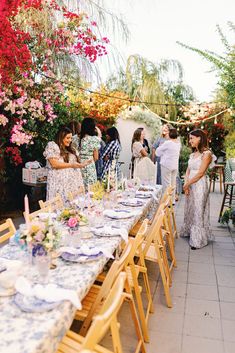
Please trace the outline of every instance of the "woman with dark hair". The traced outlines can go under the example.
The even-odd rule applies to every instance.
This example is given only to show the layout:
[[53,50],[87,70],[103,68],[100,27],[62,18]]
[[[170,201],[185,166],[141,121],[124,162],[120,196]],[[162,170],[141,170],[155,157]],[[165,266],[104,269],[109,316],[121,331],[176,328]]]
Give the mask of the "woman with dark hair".
[[185,237],[189,236],[190,238],[189,243],[192,250],[198,249],[207,245],[209,240],[213,239],[210,228],[209,215],[209,191],[206,176],[207,171],[213,159],[213,155],[209,149],[207,136],[204,131],[197,129],[189,133],[189,143],[193,149],[189,159],[188,166],[185,177],[185,183],[183,188],[186,196],[185,203],[184,220],[184,224],[181,230],[181,236]]
[[143,128],[139,128],[135,130],[133,135],[131,148],[132,152],[131,169],[131,176],[135,178],[139,178],[141,181],[146,182],[155,183],[156,179],[156,170],[155,166],[148,156],[148,154],[145,147],[143,147],[144,139],[144,133],[145,133]]
[[97,134],[95,120],[88,117],[83,119],[81,126],[80,141],[79,146],[80,154],[80,158],[82,162],[88,160],[86,159],[90,159],[93,161],[88,166],[82,169],[82,175],[86,190],[89,184],[90,185],[94,184],[97,180],[97,176],[95,164],[99,157],[100,139],[96,136]]
[[143,157],[146,157],[148,154],[146,150],[143,146],[144,140],[144,133],[142,129],[143,128],[137,128],[134,132],[132,139],[131,149],[132,153],[131,166],[131,175],[133,178],[134,171],[134,167],[138,160],[139,160]]
[[91,161],[87,160],[82,163],[79,162],[78,156],[75,149],[71,146],[72,138],[72,132],[69,128],[65,127],[61,127],[56,136],[55,141],[48,142],[45,150],[43,154],[47,161],[48,174],[47,179],[47,200],[55,197],[58,192],[60,194],[64,202],[66,202],[68,193],[75,190],[79,190],[79,188],[83,187],[83,182],[81,173],[80,168],[83,168],[88,165]]
[[104,162],[101,179],[102,178],[103,179],[106,175],[110,169],[114,172],[118,179],[120,179],[120,167],[118,161],[120,155],[121,147],[120,139],[118,130],[114,127],[112,127],[107,129],[106,134],[107,142],[103,152],[101,156]]

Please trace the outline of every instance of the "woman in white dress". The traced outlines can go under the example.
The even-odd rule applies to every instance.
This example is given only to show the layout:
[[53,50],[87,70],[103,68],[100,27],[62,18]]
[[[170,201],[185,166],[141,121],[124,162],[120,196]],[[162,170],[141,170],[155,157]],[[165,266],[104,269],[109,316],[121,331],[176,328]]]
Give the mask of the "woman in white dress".
[[131,177],[138,178],[143,182],[151,183],[155,184],[156,178],[156,169],[154,164],[150,159],[148,156],[147,148],[143,146],[144,142],[145,132],[143,128],[140,128],[136,129],[133,135],[131,148],[132,152]]
[[55,141],[56,142],[52,141],[48,143],[45,150],[43,154],[47,161],[48,174],[47,179],[47,200],[55,197],[57,193],[60,194],[64,202],[66,202],[68,193],[75,190],[79,190],[83,185],[83,181],[80,169],[86,166],[91,163],[90,159],[80,164],[79,161],[78,156],[75,150],[72,146],[72,131],[66,127],[62,127],[57,134]]
[[209,192],[206,175],[208,169],[214,157],[208,147],[207,135],[201,130],[197,129],[189,133],[189,142],[192,148],[193,152],[190,156],[185,178],[185,183],[183,188],[186,196],[185,199],[184,224],[180,232],[182,237],[190,236],[189,243],[192,250],[201,248],[207,245],[209,240],[214,240],[210,229],[209,214]]

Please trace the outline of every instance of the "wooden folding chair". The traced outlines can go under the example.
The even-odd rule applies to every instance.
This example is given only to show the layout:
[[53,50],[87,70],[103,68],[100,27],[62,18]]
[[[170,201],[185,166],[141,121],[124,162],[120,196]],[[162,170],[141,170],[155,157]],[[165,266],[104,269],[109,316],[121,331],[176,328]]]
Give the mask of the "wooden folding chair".
[[85,189],[82,185],[79,189],[68,193],[67,196],[68,200],[71,201],[72,201],[80,195],[83,194],[85,194]]
[[[77,334],[69,330],[66,335],[63,339],[58,348],[58,353],[77,353],[83,350],[91,350],[95,352],[104,353],[123,353],[120,337],[119,330],[119,324],[117,319],[117,315],[122,305],[126,295],[123,291],[124,289],[126,278],[126,273],[121,272],[118,276],[114,284],[100,310],[98,315],[94,317],[92,324],[88,332],[87,333],[86,337]],[[110,329],[112,337],[112,341],[114,350],[111,351],[99,345],[98,344],[107,332]]]
[[177,267],[177,264],[175,255],[174,237],[172,229],[171,219],[170,208],[171,196],[169,195],[164,203],[161,204],[161,207],[163,207],[164,215],[163,224],[162,229],[163,235],[166,239],[169,252],[169,254],[171,261],[170,270],[174,269],[173,268],[173,267]]
[[9,238],[15,234],[16,230],[14,225],[11,219],[9,217],[4,223],[0,225],[0,244],[4,242],[9,239]]
[[[145,342],[149,342],[149,335],[147,326],[148,322],[149,314],[154,312],[152,297],[150,287],[144,256],[142,250],[142,244],[146,235],[148,227],[148,219],[145,219],[142,225],[135,238],[131,238],[130,241],[132,244],[132,249],[129,256],[128,261],[128,266],[126,266],[126,271],[128,276],[128,280],[132,291],[134,294],[136,300],[140,321]],[[148,304],[145,311],[144,308],[142,299],[142,295],[143,290],[139,283],[139,277],[142,273],[144,282]],[[138,255],[139,261],[137,265],[135,262],[135,256]]]
[[171,228],[172,234],[174,238],[178,238],[178,234],[177,229],[175,215],[172,199],[173,191],[174,193],[174,188],[170,186],[169,186],[166,190],[161,199],[160,204],[160,205],[166,202],[166,201],[169,195],[170,196],[169,203],[168,202],[169,212],[169,216],[170,214],[169,221],[169,225]]
[[[77,311],[75,317],[76,320],[83,321],[82,326],[79,333],[82,335],[85,335],[91,323],[93,317],[99,310],[101,305],[105,299],[108,295],[116,279],[120,272],[125,270],[129,263],[130,256],[134,257],[133,256],[133,244],[130,240],[127,244],[120,258],[114,261],[111,266],[107,274],[102,276],[103,281],[102,285],[94,284],[82,302],[82,310]],[[144,345],[144,340],[135,305],[133,298],[131,294],[131,288],[127,280],[125,287],[127,295],[126,299],[129,303],[138,341],[136,352],[147,353]]]
[[165,216],[164,211],[164,205],[161,205],[159,209],[158,214],[155,218],[151,226],[149,227],[147,235],[143,243],[142,248],[142,252],[145,259],[151,261],[155,262],[158,264],[163,285],[166,298],[167,306],[172,308],[172,302],[170,294],[170,287],[172,282],[171,277],[170,268],[166,248],[166,240],[164,240],[163,229],[164,231],[164,220]]
[[46,201],[40,200],[39,199],[39,204],[40,208],[43,208],[48,207],[50,210],[52,212],[56,210],[61,209],[64,207],[63,201],[61,197],[62,196],[58,194],[53,198]]
[[[48,205],[47,207],[41,208],[40,209],[29,214],[29,221],[31,221],[41,213],[48,213],[50,209]],[[26,215],[24,211],[23,214],[26,221]]]

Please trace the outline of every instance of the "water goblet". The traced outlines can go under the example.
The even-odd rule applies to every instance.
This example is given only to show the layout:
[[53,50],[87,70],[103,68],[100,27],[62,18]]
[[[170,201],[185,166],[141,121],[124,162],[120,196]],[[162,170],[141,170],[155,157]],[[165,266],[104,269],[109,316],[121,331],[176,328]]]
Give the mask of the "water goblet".
[[51,263],[51,254],[49,254],[48,252],[44,254],[36,254],[34,261],[35,264],[40,278],[40,280],[43,284],[47,284],[48,283],[49,271]]

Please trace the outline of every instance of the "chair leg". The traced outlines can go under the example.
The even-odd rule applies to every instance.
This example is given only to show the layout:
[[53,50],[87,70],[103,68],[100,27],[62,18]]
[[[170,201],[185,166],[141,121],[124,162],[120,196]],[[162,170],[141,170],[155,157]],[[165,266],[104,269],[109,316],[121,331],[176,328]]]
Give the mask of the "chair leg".
[[219,215],[219,217],[218,221],[219,223],[222,215],[225,202],[227,194],[228,194],[228,185],[226,185],[226,186],[223,199]]
[[128,285],[126,285],[126,292],[127,292],[125,300],[128,301],[130,308],[134,325],[136,332],[137,337],[138,339],[138,343],[137,348],[135,352],[139,352],[140,351],[143,353],[147,353],[146,348],[144,343],[144,339],[140,324],[138,317],[136,308],[133,297],[131,293],[131,290],[128,283]]
[[113,343],[114,353],[123,353],[121,342],[120,338],[119,327],[120,326],[117,321],[117,318],[111,322],[111,331]]

